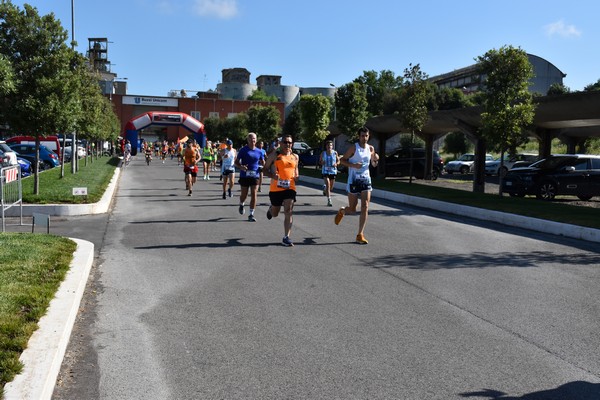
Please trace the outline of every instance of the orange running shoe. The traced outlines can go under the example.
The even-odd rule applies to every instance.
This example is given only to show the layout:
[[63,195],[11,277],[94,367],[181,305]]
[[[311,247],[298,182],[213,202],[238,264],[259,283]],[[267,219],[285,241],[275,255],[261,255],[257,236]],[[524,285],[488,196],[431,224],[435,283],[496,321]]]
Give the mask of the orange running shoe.
[[356,236],[356,242],[360,244],[368,244],[368,242],[366,238],[365,238],[363,234],[360,234]]
[[342,206],[342,209],[341,207],[335,217],[334,221],[336,225],[339,225],[341,221],[344,216],[344,209]]

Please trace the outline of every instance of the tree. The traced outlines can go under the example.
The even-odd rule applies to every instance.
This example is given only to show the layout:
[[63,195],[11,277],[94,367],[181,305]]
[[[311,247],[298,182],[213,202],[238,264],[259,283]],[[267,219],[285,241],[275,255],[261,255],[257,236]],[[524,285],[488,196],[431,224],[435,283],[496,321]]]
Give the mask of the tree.
[[504,152],[508,151],[510,155],[516,153],[517,147],[527,142],[528,138],[524,131],[533,121],[535,106],[532,100],[532,96],[528,90],[529,82],[533,75],[533,69],[524,50],[510,46],[504,46],[498,50],[494,49],[477,58],[479,71],[485,78],[483,92],[482,135],[488,147],[501,152],[501,165],[503,165]]
[[547,95],[550,96],[558,95],[567,94],[571,92],[570,88],[560,83],[553,83],[548,90]]
[[[427,120],[428,116],[427,103],[429,91],[427,83],[428,76],[420,70],[420,64],[413,65],[409,63],[409,67],[404,70],[404,76],[402,98],[400,113],[403,126],[411,131],[411,144],[410,148],[411,158],[413,157],[412,153],[415,131],[421,131]],[[409,183],[412,183],[413,170],[412,172],[413,163],[410,163]]]
[[369,117],[368,104],[366,93],[366,89],[363,84],[356,82],[352,82],[339,87],[335,95],[335,103],[337,118],[337,123],[340,131],[346,134],[351,140],[355,139],[359,128],[363,126]]
[[590,84],[584,87],[584,91],[595,91],[600,90],[600,78],[596,83]]
[[444,141],[444,152],[453,154],[456,159],[459,154],[463,154],[468,152],[472,148],[472,143],[467,139],[466,135],[462,132],[452,132],[445,136]]
[[221,122],[220,118],[216,117],[207,117],[203,122],[206,135],[210,140],[221,140],[229,138],[225,133],[221,131]]
[[242,146],[246,143],[247,135],[249,131],[247,127],[248,117],[246,113],[240,113],[232,117],[221,120],[222,132],[233,141],[236,146],[238,147]]
[[267,95],[263,90],[259,88],[254,91],[251,95],[247,97],[247,100],[255,101],[270,102],[277,102],[280,100],[274,95]]
[[330,111],[331,105],[327,97],[320,94],[315,95],[303,95],[300,99],[300,109],[304,128],[303,135],[304,140],[314,146],[320,143],[326,138],[329,133],[328,128],[330,121],[329,113]]
[[[77,63],[77,54],[66,45],[67,33],[53,15],[39,16],[36,8],[25,3],[23,11],[9,2],[1,2],[0,7],[0,40],[0,53],[9,59],[15,72],[16,89],[6,97],[4,118],[13,131],[27,133],[36,136],[36,148],[39,148],[39,136],[44,135],[71,131],[81,114],[77,89],[78,84],[73,71]],[[35,163],[34,194],[39,194],[37,163]]]
[[11,62],[4,54],[0,54],[0,96],[4,96],[14,91],[15,87],[14,74]]
[[369,116],[378,116],[384,114],[384,99],[389,93],[397,91],[402,85],[402,77],[396,77],[393,71],[387,70],[383,70],[378,73],[373,70],[369,71],[364,71],[362,76],[359,77],[354,80],[355,83],[360,83],[365,89],[367,104],[368,102],[367,109]]
[[463,91],[457,88],[439,87],[434,85],[430,99],[428,101],[428,110],[444,110],[457,109],[467,107],[474,105],[472,97],[465,95]]
[[[302,131],[302,123],[300,106],[297,102],[292,108],[290,112],[286,118],[282,130],[282,134],[287,135],[292,135],[292,137],[297,139],[297,137]],[[273,137],[269,139],[274,139]]]
[[264,106],[252,106],[247,111],[248,120],[247,121],[247,127],[249,131],[256,132],[258,136],[260,136],[262,140],[269,140],[275,137],[279,131],[280,121],[280,115],[277,109],[272,106],[262,107]]

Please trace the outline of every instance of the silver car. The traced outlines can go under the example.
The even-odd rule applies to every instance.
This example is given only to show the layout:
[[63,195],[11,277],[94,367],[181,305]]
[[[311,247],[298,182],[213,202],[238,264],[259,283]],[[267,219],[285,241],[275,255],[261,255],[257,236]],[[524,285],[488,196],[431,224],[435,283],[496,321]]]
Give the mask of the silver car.
[[532,164],[540,158],[537,154],[527,153],[520,153],[513,156],[505,155],[503,164],[502,166],[500,158],[492,161],[486,161],[485,170],[485,175],[500,175],[505,176],[507,171],[513,167],[517,163],[522,166],[522,164],[527,163]]
[[[465,174],[473,172],[473,168],[475,160],[475,155],[471,153],[467,153],[462,155],[456,160],[448,162],[445,166],[446,171],[449,175],[456,172],[458,173]],[[487,153],[485,157],[486,162],[489,161],[493,161],[493,156]]]

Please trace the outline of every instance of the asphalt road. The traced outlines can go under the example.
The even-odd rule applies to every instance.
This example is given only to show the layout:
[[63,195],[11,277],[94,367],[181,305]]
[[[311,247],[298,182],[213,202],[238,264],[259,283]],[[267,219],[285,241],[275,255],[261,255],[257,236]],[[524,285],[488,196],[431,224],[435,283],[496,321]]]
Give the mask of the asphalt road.
[[588,243],[386,203],[372,203],[365,236],[371,241],[366,246],[353,243],[359,218],[347,215],[339,226],[332,224],[335,211],[346,199],[341,193],[334,196],[334,208],[328,208],[319,188],[301,186],[294,214],[293,249],[280,246],[284,226],[281,217],[266,221],[267,186],[260,195],[256,223],[238,214],[237,187],[233,198],[223,200],[216,172],[211,181],[198,181],[193,197],[186,196],[181,168],[171,161],[147,166],[139,156],[123,171],[111,214],[104,220],[97,217],[93,240],[99,253],[53,398],[57,399],[596,399],[600,398],[600,319],[600,253],[595,243]]

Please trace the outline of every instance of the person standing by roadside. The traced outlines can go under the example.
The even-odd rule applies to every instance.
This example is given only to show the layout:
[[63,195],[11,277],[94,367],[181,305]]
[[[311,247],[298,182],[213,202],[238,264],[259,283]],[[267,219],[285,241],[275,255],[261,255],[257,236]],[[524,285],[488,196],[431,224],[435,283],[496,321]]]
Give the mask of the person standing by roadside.
[[269,196],[271,204],[267,213],[267,219],[271,219],[278,216],[282,206],[284,210],[284,236],[282,240],[282,245],[290,247],[294,245],[290,237],[293,221],[293,206],[296,200],[296,187],[295,183],[299,176],[298,165],[298,156],[292,152],[292,147],[293,141],[291,136],[284,136],[281,143],[283,148],[278,152],[273,152],[269,155],[265,164],[265,174],[271,177]]
[[[223,179],[223,191],[222,198],[226,200],[226,189],[229,197],[232,197],[232,190],[234,183],[235,171],[234,164],[236,157],[236,150],[232,147],[233,143],[229,138],[226,142],[226,147],[220,151],[221,163],[221,172]],[[227,190],[227,185],[229,187]]]
[[192,196],[192,188],[196,181],[197,177],[198,168],[197,164],[198,160],[198,155],[194,141],[189,140],[183,154],[183,158],[184,166],[183,170],[185,175],[186,189],[188,192],[188,196]]
[[322,175],[324,182],[324,189],[323,193],[327,198],[327,206],[332,207],[331,193],[333,189],[337,173],[337,167],[339,160],[338,153],[333,148],[333,141],[327,140],[325,143],[325,150],[321,154],[319,161],[322,167]]
[[254,215],[257,199],[257,187],[259,176],[258,170],[260,166],[264,165],[264,159],[262,151],[256,147],[257,137],[256,133],[250,132],[247,137],[247,145],[241,148],[236,157],[235,161],[235,165],[240,171],[239,183],[241,187],[241,191],[239,208],[239,212],[242,216],[245,212],[244,208],[246,199],[248,195],[248,191],[250,191],[250,212],[248,218],[249,221],[253,222],[257,221]]
[[368,208],[370,200],[372,188],[369,165],[376,167],[378,163],[379,157],[372,146],[367,143],[369,139],[370,131],[365,127],[361,127],[358,131],[359,138],[357,143],[352,147],[347,150],[339,162],[348,168],[348,180],[347,184],[348,206],[340,208],[334,220],[335,224],[338,226],[345,214],[352,214],[356,212],[359,197],[361,201],[361,206],[358,233],[356,237],[356,242],[360,244],[367,244],[368,242],[364,235],[364,230],[368,216]]

